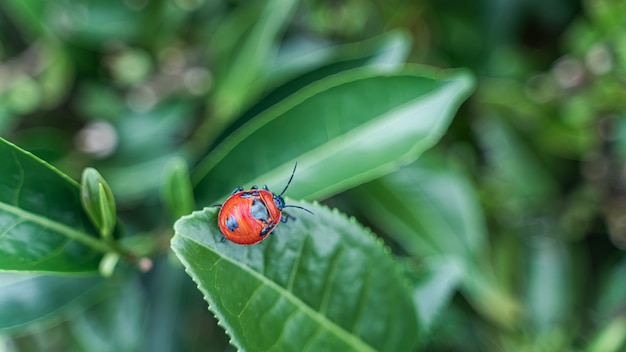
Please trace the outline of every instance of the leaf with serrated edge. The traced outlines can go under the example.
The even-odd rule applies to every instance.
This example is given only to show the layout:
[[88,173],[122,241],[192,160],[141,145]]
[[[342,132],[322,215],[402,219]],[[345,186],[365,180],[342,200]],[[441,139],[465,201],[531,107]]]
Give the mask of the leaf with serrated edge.
[[232,343],[241,350],[286,351],[413,351],[417,343],[419,329],[410,291],[405,285],[395,263],[383,246],[370,232],[338,212],[316,204],[294,203],[312,210],[316,215],[290,210],[298,219],[278,226],[274,235],[254,246],[240,246],[227,241],[223,242],[216,222],[217,208],[207,208],[180,219],[176,224],[172,247],[203,294],[213,312],[232,339]]

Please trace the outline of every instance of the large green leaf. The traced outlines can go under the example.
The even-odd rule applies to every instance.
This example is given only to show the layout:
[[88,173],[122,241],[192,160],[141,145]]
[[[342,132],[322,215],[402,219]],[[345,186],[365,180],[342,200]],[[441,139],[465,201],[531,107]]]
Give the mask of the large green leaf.
[[226,195],[231,189],[249,182],[265,183],[277,189],[283,186],[296,160],[300,166],[289,194],[296,198],[316,198],[325,197],[385,174],[395,169],[398,164],[410,161],[437,142],[447,128],[457,107],[468,95],[473,85],[473,78],[465,71],[437,72],[421,67],[386,73],[370,67],[341,73],[307,86],[280,103],[273,106],[230,135],[203,160],[192,175],[200,201],[208,203]]
[[268,351],[413,351],[417,343],[419,329],[410,291],[405,285],[396,265],[380,242],[354,221],[337,212],[318,205],[297,203],[312,210],[314,215],[299,212],[297,221],[279,225],[275,234],[259,244],[251,246],[240,246],[230,242],[223,242],[216,221],[217,210],[211,207],[182,218],[176,224],[172,247],[201,291],[235,346],[243,350]]
[[33,155],[0,138],[0,156],[3,160],[0,164],[0,270],[55,272],[85,272],[97,270],[101,252],[106,252],[109,248],[97,239],[97,232],[90,223],[81,207],[80,198],[80,190],[77,183]]
[[101,276],[88,276],[74,277],[51,275],[12,273],[0,273],[0,331],[6,330],[12,332],[16,332],[34,323],[44,323],[54,319],[58,320],[62,314],[73,313],[85,306],[91,304],[103,294],[103,289],[108,286]]
[[243,124],[280,101],[309,84],[337,73],[366,66],[373,66],[383,69],[393,70],[403,65],[410,50],[410,38],[408,34],[398,29],[385,34],[359,42],[342,45],[331,46],[327,44],[313,44],[313,48],[303,49],[301,42],[307,40],[300,38],[283,44],[281,50],[282,54],[276,59],[275,68],[268,76],[278,83],[273,85],[269,83],[273,88],[246,111],[220,135],[216,142],[220,142]]

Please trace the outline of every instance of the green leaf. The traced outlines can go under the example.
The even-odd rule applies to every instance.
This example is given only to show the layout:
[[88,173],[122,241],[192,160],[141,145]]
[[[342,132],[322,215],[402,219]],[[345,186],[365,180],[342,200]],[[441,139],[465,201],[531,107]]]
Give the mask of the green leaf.
[[116,219],[116,207],[114,198],[111,190],[102,176],[94,168],[86,168],[83,172],[81,186],[81,201],[84,209],[90,218],[94,226],[99,229],[102,237],[109,239],[115,227]]
[[526,251],[527,257],[525,300],[524,310],[526,314],[527,326],[533,333],[540,334],[562,327],[575,311],[574,300],[581,295],[572,292],[578,291],[572,281],[576,275],[571,272],[571,255],[565,243],[552,237],[558,230],[557,226],[544,222],[539,222],[527,227],[523,233],[527,235],[531,234],[535,236],[528,240],[529,247]]
[[[408,34],[397,29],[379,36],[358,42],[342,45],[318,47],[312,48],[305,52],[301,49],[303,38],[295,39],[293,45],[295,49],[281,49],[281,51],[296,52],[279,56],[276,61],[274,70],[267,75],[274,81],[283,83],[276,86],[247,110],[220,135],[226,137],[244,123],[304,87],[314,82],[340,72],[368,66],[391,70],[396,69],[402,65],[410,50],[410,38]],[[289,47],[289,43],[282,45]]]
[[0,157],[3,161],[0,166],[0,270],[55,272],[88,272],[97,270],[101,254],[110,250],[108,246],[99,240],[97,232],[90,223],[81,206],[80,189],[77,183],[33,155],[0,138]]
[[[411,43],[410,35],[402,30],[394,30],[378,36],[357,42],[340,45],[331,45],[327,43],[307,45],[301,43],[308,41],[304,38],[298,37],[283,44],[274,66],[268,75],[275,81],[286,82],[271,93],[272,96],[282,95],[282,98],[315,81],[340,72],[365,66],[374,66],[391,70],[399,68],[405,61],[410,51]],[[287,81],[288,77],[297,77],[298,77]]]
[[504,118],[490,117],[478,121],[476,125],[477,136],[485,152],[487,161],[492,167],[492,173],[488,187],[492,188],[498,197],[496,203],[501,204],[503,203],[509,207],[508,203],[512,203],[523,212],[528,212],[556,197],[558,187],[546,166],[541,163],[541,158],[528,147],[520,135],[516,133],[514,129],[509,126]]
[[[451,260],[462,269],[462,281],[461,290],[478,311],[502,326],[510,327],[515,323],[519,313],[519,306],[505,291],[494,277],[493,269],[485,258],[491,257],[487,245],[484,217],[476,194],[467,180],[459,173],[442,167],[431,159],[421,159],[416,163],[360,187],[354,192],[358,201],[354,202],[370,221],[386,231],[388,235],[400,244],[402,248],[414,257],[420,259],[425,257],[444,258]],[[432,303],[427,301],[421,303],[427,305]]]
[[0,331],[18,332],[33,323],[44,323],[65,318],[64,314],[71,313],[93,303],[102,294],[107,282],[98,276],[86,276],[82,277],[15,273],[0,273]]
[[612,319],[601,328],[591,340],[588,346],[584,351],[589,352],[612,352],[623,351],[626,346],[626,318],[623,314],[617,316]]
[[84,351],[140,351],[144,340],[145,298],[138,280],[129,280],[115,289],[113,294],[68,322],[74,336]]
[[230,242],[222,242],[216,219],[217,209],[209,208],[182,218],[175,225],[176,233],[172,241],[172,248],[184,265],[237,348],[244,350],[307,351],[414,351],[418,339],[419,329],[410,292],[395,263],[380,242],[353,220],[317,204],[295,203],[313,211],[315,215],[293,211],[298,220],[277,226],[276,234],[256,245],[240,246]]
[[169,161],[166,166],[165,173],[164,182],[161,193],[164,205],[166,206],[170,216],[173,219],[177,219],[193,211],[195,204],[192,186],[186,162],[181,157],[176,157]]
[[289,193],[292,197],[309,199],[326,197],[390,172],[400,164],[410,161],[437,142],[447,128],[458,106],[468,95],[473,85],[473,77],[464,71],[435,72],[422,67],[387,73],[371,68],[358,69],[341,73],[310,85],[270,108],[230,135],[206,157],[192,174],[199,200],[206,203],[227,195],[230,190],[249,182],[269,185],[274,188],[282,188],[295,162],[300,164]]
[[[212,97],[216,110],[216,115],[219,120],[227,120],[240,110],[250,98],[259,93],[260,79],[265,73],[263,69],[271,63],[272,55],[276,49],[277,40],[289,20],[290,20],[297,1],[273,0],[265,2],[257,3],[253,2],[241,4],[241,8],[224,21],[214,37],[216,42],[224,42],[232,45],[221,48],[225,51],[217,61],[215,93]],[[242,28],[246,29],[246,33],[241,33]]]
[[429,329],[433,324],[445,307],[450,301],[457,288],[461,284],[463,276],[463,270],[459,263],[447,258],[441,257],[434,257],[425,261],[426,276],[421,279],[415,286],[413,294],[414,303],[418,309],[419,318],[421,323],[425,329]]
[[35,38],[44,34],[50,34],[49,30],[42,19],[45,18],[46,3],[34,0],[7,0],[2,3],[2,10],[5,11],[7,17],[11,19],[15,23],[19,23],[20,30],[30,38]]
[[421,159],[417,162],[356,189],[354,193],[358,201],[354,203],[374,222],[387,229],[389,234],[409,253],[416,257],[435,255],[452,256],[455,260],[465,263],[483,254],[486,246],[486,231],[483,213],[475,193],[468,181],[460,174],[441,167],[430,159]]

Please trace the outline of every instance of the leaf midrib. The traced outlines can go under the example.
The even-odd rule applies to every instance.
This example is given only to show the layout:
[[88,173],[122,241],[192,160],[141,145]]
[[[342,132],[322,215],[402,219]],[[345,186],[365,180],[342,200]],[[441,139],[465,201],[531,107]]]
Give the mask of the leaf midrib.
[[290,291],[278,285],[261,274],[244,265],[227,257],[205,245],[194,238],[177,231],[175,236],[180,236],[186,238],[200,246],[205,248],[218,255],[220,259],[229,262],[244,271],[286,298],[293,304],[314,320],[318,322],[321,326],[325,327],[328,332],[335,335],[340,339],[359,350],[365,352],[370,351],[374,352],[376,350],[358,338],[348,332],[342,327],[338,325],[327,317],[314,310],[303,302]]
[[[378,77],[401,77],[405,76],[437,79],[439,76],[435,74],[429,74],[425,72],[416,73],[416,70],[407,69],[390,72],[370,67],[362,67],[328,77],[304,87],[287,97],[270,108],[260,113],[257,118],[249,121],[228,137],[212,152],[210,156],[202,160],[196,169],[192,174],[192,181],[194,185],[199,184],[228,153],[236,147],[238,143],[254,133],[254,131],[269,123],[287,112],[294,107],[330,89],[363,80]],[[447,78],[447,83],[458,79],[452,73]]]
[[86,233],[74,229],[64,224],[52,220],[38,214],[31,213],[13,205],[2,202],[0,202],[0,210],[8,212],[28,221],[42,226],[42,227],[50,229],[71,239],[76,240],[94,249],[105,253],[111,251],[111,250],[105,243]]

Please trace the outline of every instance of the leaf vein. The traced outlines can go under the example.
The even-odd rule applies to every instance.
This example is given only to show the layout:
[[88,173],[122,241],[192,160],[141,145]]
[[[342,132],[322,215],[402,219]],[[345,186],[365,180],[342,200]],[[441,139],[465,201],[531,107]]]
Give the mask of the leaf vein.
[[15,191],[14,191],[12,204],[17,205],[19,204],[19,199],[24,183],[25,175],[24,177],[25,173],[23,166],[16,153],[13,150],[12,155],[15,161],[16,166],[19,173],[18,183],[15,188]]
[[288,291],[293,292],[293,285],[294,285],[298,270],[301,263],[302,255],[304,248],[308,241],[308,240],[307,236],[302,240],[301,244],[298,249],[298,252],[296,256],[296,261],[293,266],[290,273],[286,288]]
[[329,266],[328,272],[324,283],[324,287],[322,292],[319,310],[321,314],[325,315],[328,307],[328,303],[330,299],[330,294],[332,290],[332,285],[335,274],[338,267],[338,261],[340,257],[344,247],[340,246],[332,255]]
[[339,339],[344,341],[350,345],[355,346],[355,349],[363,352],[376,350],[359,338],[353,335],[344,328],[304,303],[301,299],[275,282],[271,280],[249,267],[229,258],[209,247],[195,238],[177,231],[176,235],[183,237],[192,242],[220,256],[225,260],[230,262],[277,293],[282,297],[286,299],[300,310],[311,319],[317,322],[320,327],[324,327],[326,331],[333,334]]

